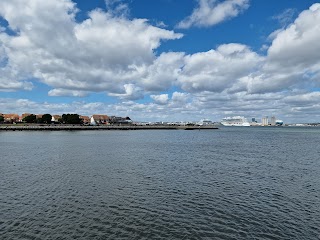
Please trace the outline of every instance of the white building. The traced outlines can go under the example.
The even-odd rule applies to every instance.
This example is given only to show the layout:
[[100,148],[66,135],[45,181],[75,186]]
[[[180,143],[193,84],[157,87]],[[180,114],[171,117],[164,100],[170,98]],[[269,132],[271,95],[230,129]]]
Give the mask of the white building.
[[266,116],[262,118],[262,125],[264,126],[268,126],[269,122],[268,121],[268,116]]

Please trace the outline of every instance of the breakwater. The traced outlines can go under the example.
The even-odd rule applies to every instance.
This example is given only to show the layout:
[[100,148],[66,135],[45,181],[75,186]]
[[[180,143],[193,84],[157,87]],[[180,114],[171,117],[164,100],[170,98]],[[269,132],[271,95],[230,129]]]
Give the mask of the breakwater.
[[201,126],[189,126],[167,125],[121,125],[114,125],[92,126],[70,125],[6,125],[4,126],[0,126],[0,131],[68,131],[91,130],[215,130],[219,128],[213,125]]

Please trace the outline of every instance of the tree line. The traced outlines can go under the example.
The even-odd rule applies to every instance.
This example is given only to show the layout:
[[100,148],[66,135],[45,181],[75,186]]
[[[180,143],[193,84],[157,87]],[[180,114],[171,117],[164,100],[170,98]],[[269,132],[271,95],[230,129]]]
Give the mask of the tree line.
[[[22,119],[22,122],[27,123],[49,124],[53,123],[52,122],[52,115],[50,114],[45,114],[40,117],[37,118],[37,116],[33,114],[27,116]],[[82,124],[83,122],[79,115],[77,114],[63,114],[57,121],[58,123],[65,124]],[[4,122],[5,120],[3,116],[0,116],[0,122]]]

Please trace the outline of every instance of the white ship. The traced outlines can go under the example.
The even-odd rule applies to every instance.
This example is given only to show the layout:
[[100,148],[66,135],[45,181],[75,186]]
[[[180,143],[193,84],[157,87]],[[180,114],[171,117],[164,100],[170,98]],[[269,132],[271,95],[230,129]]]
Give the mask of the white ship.
[[225,126],[248,126],[246,127],[250,126],[250,124],[247,120],[247,119],[242,116],[236,116],[232,117],[227,117],[222,119],[221,124]]
[[281,120],[276,120],[275,124],[278,126],[282,126],[283,125],[283,121]]

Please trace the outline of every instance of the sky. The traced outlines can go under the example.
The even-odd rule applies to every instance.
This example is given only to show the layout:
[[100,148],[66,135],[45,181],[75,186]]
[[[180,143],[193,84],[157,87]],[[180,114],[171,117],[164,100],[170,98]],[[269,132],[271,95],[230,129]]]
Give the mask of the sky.
[[52,114],[75,113],[82,115],[104,114],[129,117],[135,121],[198,121],[205,118],[216,122],[227,116],[241,116],[259,119],[265,116],[275,116],[287,123],[310,122],[320,122],[320,3],[308,0],[272,0],[266,1],[250,0],[78,0],[0,0],[0,113],[17,113]]

